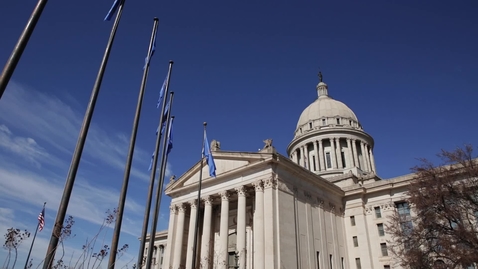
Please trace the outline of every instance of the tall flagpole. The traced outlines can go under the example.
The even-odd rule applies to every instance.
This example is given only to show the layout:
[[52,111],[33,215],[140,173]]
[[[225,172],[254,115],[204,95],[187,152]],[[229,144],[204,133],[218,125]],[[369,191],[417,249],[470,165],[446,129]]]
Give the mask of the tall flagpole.
[[125,0],[120,0],[117,13],[104,54],[90,98],[79,135],[75,150],[72,159],[66,181],[62,198],[59,207],[47,252],[44,261],[43,269],[48,269],[52,266],[62,227],[65,217],[77,172],[91,121],[98,95],[114,40],[124,7]]
[[23,53],[32,34],[41,15],[43,10],[46,5],[48,0],[39,0],[30,17],[17,43],[0,76],[0,100],[18,63]]
[[144,216],[142,231],[138,253],[137,262],[137,268],[142,269],[143,262],[143,258],[148,227],[150,217],[150,213],[155,179],[157,163],[160,146],[161,138],[161,127],[163,124],[164,114],[168,92],[169,92],[169,86],[172,69],[173,61],[170,61],[169,64],[167,79],[164,96],[162,101],[162,105],[159,122],[155,148],[152,166],[150,177],[150,184],[148,190],[147,198]]
[[[146,263],[146,269],[151,269],[152,258],[153,252],[154,241],[155,241],[156,228],[160,212],[160,207],[163,188],[165,174],[168,154],[167,155],[168,144],[168,140],[171,133],[163,136],[163,146],[161,164],[156,196],[153,220],[150,233],[149,245]],[[172,120],[170,115],[172,110],[172,106],[174,95],[171,91],[169,102],[169,109],[167,118],[167,122],[165,132],[168,132]]]
[[[36,237],[39,228],[40,222],[39,220],[37,224],[37,225],[31,245],[26,259],[25,266],[24,268],[26,269],[28,265],[29,260],[32,250]],[[45,208],[46,202],[44,202],[44,204],[41,213],[43,213]]]
[[198,208],[196,212],[195,227],[194,235],[193,252],[192,269],[196,269],[197,251],[197,247],[199,224],[200,201],[201,196],[202,174],[204,160],[203,159],[204,157],[203,150],[204,152],[206,132],[207,122],[202,123],[204,127],[203,136],[203,142],[201,154],[201,160],[199,178],[198,187],[198,191],[197,200]]
[[146,65],[144,69],[143,76],[140,88],[136,110],[136,112],[133,123],[133,127],[130,142],[126,163],[122,187],[117,210],[118,210],[117,217],[113,234],[108,265],[108,269],[113,269],[115,265],[117,251],[125,205],[131,168],[135,145],[141,110],[145,89],[149,71],[149,62],[154,43],[159,21],[158,18],[154,18],[153,27],[149,44]]

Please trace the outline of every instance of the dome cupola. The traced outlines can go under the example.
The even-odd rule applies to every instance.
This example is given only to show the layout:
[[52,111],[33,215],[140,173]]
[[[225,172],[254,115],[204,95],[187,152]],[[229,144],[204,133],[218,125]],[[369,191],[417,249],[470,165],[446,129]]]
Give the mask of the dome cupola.
[[316,100],[309,105],[300,115],[294,135],[294,138],[288,147],[287,151],[291,159],[295,162],[316,173],[327,177],[345,173],[351,171],[355,174],[371,173],[375,173],[375,165],[372,152],[373,148],[373,138],[364,131],[355,113],[345,104],[329,96],[328,85],[323,82],[323,77],[321,72],[319,72],[320,81],[316,87],[318,96]]

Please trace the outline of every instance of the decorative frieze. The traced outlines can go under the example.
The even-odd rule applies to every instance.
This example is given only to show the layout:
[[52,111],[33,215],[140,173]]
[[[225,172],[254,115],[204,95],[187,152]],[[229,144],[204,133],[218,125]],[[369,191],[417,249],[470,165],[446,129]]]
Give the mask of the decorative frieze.
[[312,198],[312,194],[311,196],[310,192],[304,190],[304,197],[305,195],[306,199],[311,200]]
[[178,212],[180,213],[184,213],[186,208],[186,205],[183,203],[181,203],[176,206]]
[[194,200],[188,201],[188,203],[191,209],[196,208],[197,208],[197,201],[195,198]]
[[336,208],[334,204],[333,203],[329,203],[329,210],[331,213],[335,213],[335,208]]
[[274,176],[273,176],[269,178],[264,181],[264,186],[265,190],[267,188],[276,188],[277,186],[277,178]]
[[230,197],[230,192],[226,191],[222,191],[218,193],[221,196],[221,200],[228,201]]
[[264,190],[264,185],[262,180],[259,180],[257,181],[253,183],[252,183],[254,187],[256,192],[263,192]]
[[206,196],[202,198],[202,199],[204,203],[204,204],[209,206],[213,204],[212,203],[213,200],[211,196]]
[[172,215],[177,213],[177,206],[175,205],[170,205],[170,214],[172,214]]
[[244,186],[239,186],[241,187],[237,187],[233,189],[237,192],[238,196],[246,196],[246,190]]

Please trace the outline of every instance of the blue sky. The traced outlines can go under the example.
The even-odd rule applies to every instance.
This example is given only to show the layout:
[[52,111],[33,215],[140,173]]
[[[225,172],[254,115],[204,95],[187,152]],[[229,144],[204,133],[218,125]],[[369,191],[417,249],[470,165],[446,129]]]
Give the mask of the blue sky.
[[[97,231],[107,209],[116,206],[123,175],[123,169],[153,17],[160,18],[157,49],[152,62],[140,123],[121,244],[128,243],[132,247],[121,260],[124,265],[136,256],[149,174],[147,170],[154,144],[159,112],[156,108],[158,93],[167,71],[168,61],[175,60],[170,89],[176,92],[173,113],[175,117],[174,148],[169,158],[168,174],[180,175],[200,158],[203,120],[208,122],[208,138],[220,140],[223,150],[254,151],[262,147],[264,138],[272,138],[278,151],[285,155],[301,112],[316,98],[317,72],[321,68],[331,96],[343,102],[355,111],[365,130],[376,139],[374,152],[379,176],[388,178],[408,173],[419,157],[433,158],[441,148],[450,150],[465,143],[477,144],[478,87],[476,83],[478,72],[477,1],[381,1],[155,1],[127,1],[101,90],[68,212],[77,219],[74,230],[76,236],[67,243],[67,255],[78,255],[84,241]],[[39,234],[33,255],[34,263],[43,259],[80,126],[112,24],[103,20],[113,0],[86,0],[74,6],[71,2],[50,0],[0,103],[0,232],[11,226],[33,230],[43,202],[47,202],[45,230]],[[0,13],[0,64],[6,62],[37,1],[4,1]],[[164,198],[158,230],[166,229],[169,199]],[[29,241],[20,248],[19,264],[23,264]],[[104,242],[110,244],[111,229],[107,231]],[[1,262],[6,251],[0,253]]]

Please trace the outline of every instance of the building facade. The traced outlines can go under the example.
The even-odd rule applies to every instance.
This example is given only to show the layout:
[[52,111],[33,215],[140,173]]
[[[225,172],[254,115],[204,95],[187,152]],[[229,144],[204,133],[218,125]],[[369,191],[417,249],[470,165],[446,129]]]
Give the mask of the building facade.
[[[201,162],[197,163],[179,178],[170,182],[164,191],[172,198],[168,230],[157,235],[162,240],[157,240],[154,247],[158,250],[155,268],[192,269],[193,257],[194,231],[197,210],[199,209],[196,268],[253,268],[257,269],[354,268],[380,269],[397,268],[387,250],[387,240],[391,239],[385,230],[388,216],[398,209],[400,214],[409,215],[408,207],[404,202],[406,187],[413,174],[385,180],[378,177],[373,153],[374,141],[364,130],[354,112],[344,104],[330,97],[328,93],[328,86],[321,80],[317,86],[318,98],[304,110],[299,119],[294,137],[287,149],[288,157],[277,153],[270,139],[266,140],[264,148],[258,152],[233,152],[220,149],[220,143],[212,140],[211,147],[217,169],[217,177],[210,177],[207,168],[201,170]],[[202,171],[201,201],[197,201],[198,182]]]

